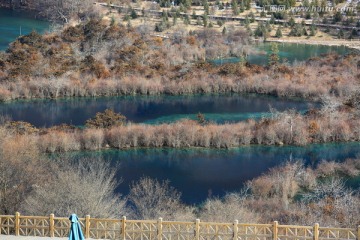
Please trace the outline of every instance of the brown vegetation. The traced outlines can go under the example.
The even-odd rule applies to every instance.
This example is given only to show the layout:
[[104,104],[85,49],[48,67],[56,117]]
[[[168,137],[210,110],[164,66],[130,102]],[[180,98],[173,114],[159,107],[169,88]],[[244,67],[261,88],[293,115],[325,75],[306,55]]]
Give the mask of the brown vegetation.
[[95,18],[87,22],[74,26],[68,26],[62,32],[49,34],[42,36],[35,33],[20,37],[4,54],[0,54],[0,101],[22,98],[55,98],[59,97],[149,94],[175,94],[241,92],[250,92],[289,97],[299,97],[313,99],[319,99],[322,95],[333,94],[339,96],[350,96],[359,86],[358,55],[342,56],[330,55],[326,57],[313,59],[295,66],[279,66],[275,68],[268,68],[243,64],[226,64],[218,66],[204,62],[205,59],[213,59],[246,54],[249,47],[249,37],[242,31],[229,29],[224,36],[210,29],[194,32],[177,31],[168,39],[160,39],[138,29],[127,28],[121,25],[108,25],[99,19]]
[[325,226],[357,226],[360,222],[359,216],[360,206],[360,196],[358,190],[354,191],[346,188],[343,181],[338,177],[351,176],[339,171],[333,171],[333,165],[343,168],[354,167],[353,171],[356,171],[358,176],[360,168],[360,159],[354,159],[341,163],[327,162],[325,161],[318,165],[316,169],[307,168],[300,162],[290,162],[283,166],[272,169],[269,173],[255,179],[248,184],[252,196],[245,201],[247,206],[256,212],[261,211],[262,217],[268,221],[274,220],[294,224],[312,224],[317,222]]
[[[277,220],[284,224],[295,224],[310,225],[319,222],[322,226],[355,227],[360,223],[360,198],[359,191],[346,188],[340,177],[349,176],[342,173],[324,169],[324,165],[331,165],[335,162],[324,162],[314,169],[305,167],[301,162],[289,162],[282,166],[272,169],[267,173],[249,182],[243,191],[231,193],[222,198],[209,198],[202,204],[198,206],[187,206],[180,201],[180,193],[170,186],[168,182],[161,182],[147,178],[143,178],[131,185],[129,195],[124,198],[120,198],[113,193],[112,175],[107,176],[108,170],[104,171],[92,169],[83,171],[77,168],[67,171],[60,171],[61,179],[54,178],[60,182],[46,183],[42,186],[37,186],[28,196],[22,206],[22,211],[26,213],[47,215],[52,212],[65,215],[73,211],[83,215],[90,213],[94,216],[111,216],[119,218],[123,214],[135,219],[157,219],[162,216],[166,220],[192,220],[197,217],[205,221],[211,221],[232,222],[236,219],[242,222],[270,222]],[[353,159],[343,163],[336,163],[336,165],[346,168],[348,163],[355,167],[356,172],[360,171],[359,159]],[[71,205],[66,194],[72,194]],[[76,180],[80,184],[74,184],[69,180]],[[86,194],[79,194],[79,192],[86,192]],[[53,184],[53,188],[48,187]]]
[[81,128],[65,125],[55,126],[50,128],[38,129],[28,123],[23,122],[5,121],[0,127],[4,135],[10,141],[31,141],[39,152],[61,152],[85,150],[98,150],[106,148],[114,148],[118,149],[144,147],[169,147],[173,148],[194,147],[217,148],[229,148],[253,144],[272,145],[303,145],[317,143],[360,141],[360,129],[358,124],[360,115],[358,108],[349,106],[347,99],[325,99],[322,108],[317,110],[313,109],[302,115],[292,110],[281,112],[273,111],[271,117],[258,120],[251,120],[235,123],[218,124],[206,121],[206,116],[198,114],[199,120],[183,119],[174,123],[155,125],[125,123],[125,117],[108,109],[103,113],[97,113],[96,117],[87,121],[87,127]]
[[338,178],[345,177],[358,177],[360,172],[360,159],[350,159],[343,163],[328,162],[324,161],[315,168],[307,168],[300,162],[290,162],[282,166],[272,169],[267,173],[249,182],[243,192],[230,194],[221,199],[209,199],[199,206],[187,206],[181,202],[180,193],[171,187],[170,183],[144,178],[132,184],[129,195],[123,197],[115,194],[115,187],[122,181],[114,180],[114,171],[100,159],[65,159],[61,157],[50,160],[39,152],[36,145],[35,136],[26,134],[13,136],[8,136],[7,129],[1,128],[0,148],[0,210],[2,214],[11,214],[16,211],[20,211],[25,214],[46,215],[53,213],[57,215],[67,215],[73,212],[83,215],[88,214],[97,217],[119,217],[124,214],[133,218],[143,218],[156,219],[161,216],[166,220],[193,220],[196,216],[205,221],[222,221],[231,222],[235,219],[246,222],[269,222],[277,220],[284,224],[303,224],[310,225],[317,222],[324,226],[333,226],[350,227],[360,225],[360,201],[359,190],[348,190]]
[[142,178],[137,182],[132,184],[130,192],[127,199],[128,199],[131,214],[130,217],[137,219],[156,219],[160,216],[164,216],[168,220],[183,220],[194,218],[194,216],[192,213],[192,209],[183,204],[180,199],[181,194],[177,190],[170,186],[168,181],[159,182],[158,180],[154,180],[149,178]]
[[113,111],[109,109],[105,109],[104,113],[97,113],[95,117],[86,121],[86,126],[90,128],[108,128],[112,127],[121,126],[125,124],[126,122],[126,117],[120,114],[118,114]]
[[29,124],[21,122],[7,122],[3,125],[4,133],[10,139],[31,139],[37,147],[39,152],[60,152],[84,150],[97,150],[110,147],[118,149],[144,147],[169,147],[173,148],[194,147],[217,148],[229,148],[252,144],[275,145],[304,145],[314,143],[360,141],[360,129],[358,125],[360,115],[358,109],[343,104],[340,99],[326,101],[320,110],[310,110],[304,115],[291,110],[284,112],[273,111],[271,117],[262,119],[257,121],[251,120],[235,123],[218,124],[209,122],[200,114],[198,121],[184,119],[174,123],[155,125],[124,123],[125,117],[107,109],[104,113],[98,113],[95,118],[87,121],[87,128],[82,129],[64,125],[45,129],[37,129]]
[[87,159],[77,163],[70,164],[66,161],[62,161],[56,168],[51,170],[53,174],[51,179],[33,187],[33,189],[27,197],[23,204],[23,209],[30,214],[46,214],[53,213],[59,216],[67,216],[75,212],[82,215],[87,215],[90,211],[93,216],[98,217],[114,218],[126,214],[124,210],[125,201],[121,197],[113,192],[118,184],[114,178],[115,172],[108,165],[98,161],[91,161],[91,159]]

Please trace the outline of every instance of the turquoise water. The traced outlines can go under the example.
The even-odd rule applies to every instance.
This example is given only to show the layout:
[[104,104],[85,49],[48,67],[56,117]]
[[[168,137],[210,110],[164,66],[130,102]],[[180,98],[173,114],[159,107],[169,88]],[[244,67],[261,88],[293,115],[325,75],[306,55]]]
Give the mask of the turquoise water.
[[[113,150],[94,152],[80,152],[62,154],[75,158],[97,158],[102,161],[110,161],[117,170],[117,178],[123,180],[117,191],[126,194],[129,189],[129,184],[143,176],[147,176],[161,180],[169,179],[172,186],[176,188],[183,193],[182,198],[187,203],[199,203],[209,196],[222,196],[227,192],[239,190],[245,182],[266,172],[269,168],[282,164],[290,159],[302,159],[307,166],[314,167],[322,159],[342,161],[348,158],[360,157],[360,143],[313,145],[305,147],[287,147],[253,146],[226,150],[204,149],[147,149]],[[77,125],[81,125],[97,112],[110,108],[127,116],[130,121],[154,124],[165,122],[172,122],[185,117],[195,119],[198,112],[205,114],[206,119],[220,123],[241,121],[250,118],[259,118],[269,116],[269,111],[271,107],[282,111],[286,109],[295,109],[302,111],[318,105],[304,102],[279,99],[270,97],[251,95],[205,95],[201,96],[170,96],[91,98],[26,101],[17,101],[0,105],[0,115],[10,115],[14,120],[27,121],[39,127],[67,123]],[[0,9],[0,50],[5,50],[10,42],[14,41],[20,34],[26,34],[34,30],[44,33],[49,27],[49,23],[33,19],[29,14]],[[342,54],[349,53],[349,49],[342,47],[334,47],[288,44],[281,44],[279,48],[279,54],[282,59],[286,58],[291,62],[299,61],[333,51]],[[271,45],[266,43],[257,47],[258,53],[249,56],[247,61],[258,64],[267,64],[268,54]],[[348,179],[347,185],[355,188],[360,186],[360,177]],[[237,59],[221,60],[219,63],[227,61],[237,61]]]
[[[42,33],[49,29],[49,23],[45,21],[36,20],[32,15],[28,13],[4,9],[0,9],[0,50],[6,50],[9,44],[17,38],[20,34],[24,35],[29,33],[33,30]],[[295,61],[302,61],[315,56],[319,56],[324,53],[335,52],[341,54],[349,53],[351,50],[345,47],[335,47],[316,45],[292,44],[279,44],[279,55],[282,61],[286,58],[291,64]],[[247,61],[254,64],[266,65],[268,62],[268,55],[271,50],[271,43],[265,43],[255,46],[256,52],[251,54],[247,57]],[[215,60],[216,63],[235,62],[239,61],[239,59],[233,58],[231,59],[219,60]]]
[[[343,55],[347,54],[354,51],[344,46],[327,46],[319,45],[299,44],[283,43],[279,43],[278,45],[280,61],[285,62],[294,63],[298,61],[304,61],[312,57],[322,56],[322,54],[333,53],[337,53]],[[268,63],[268,59],[271,52],[271,43],[266,42],[255,46],[256,52],[249,55],[246,59],[250,64],[267,65]],[[213,61],[218,64],[229,62],[239,62],[239,58],[228,58],[230,59],[218,60]]]
[[163,95],[157,96],[115,97],[87,98],[78,98],[51,100],[17,101],[8,103],[0,104],[0,115],[5,115],[9,116],[14,120],[27,121],[38,127],[57,125],[62,123],[66,123],[76,125],[83,125],[87,119],[93,117],[97,113],[109,108],[126,116],[131,122],[153,124],[173,122],[183,118],[187,118],[196,119],[196,115],[200,112],[204,114],[207,120],[219,123],[231,122],[235,122],[251,118],[259,118],[269,116],[270,107],[282,111],[288,109],[295,109],[300,111],[304,111],[309,108],[319,106],[315,103],[309,103],[301,101],[280,99],[279,98],[257,95],[243,95],[235,94],[233,95],[203,95],[181,96],[167,96]]
[[34,30],[40,33],[42,33],[49,29],[50,24],[48,22],[35,19],[31,14],[23,12],[16,11],[5,9],[0,9],[0,51],[6,50],[11,42],[21,35],[25,35],[29,33]]
[[[284,147],[264,146],[253,146],[230,149],[226,150],[206,149],[142,149],[120,150],[111,150],[92,152],[79,152],[62,154],[62,156],[69,156],[73,158],[96,158],[100,161],[110,161],[113,166],[117,168],[117,178],[123,181],[119,186],[117,191],[124,194],[128,193],[131,182],[136,181],[142,177],[146,176],[162,180],[168,179],[171,185],[182,192],[182,199],[187,203],[194,204],[202,202],[209,196],[223,196],[228,192],[240,190],[243,186],[245,182],[266,173],[270,168],[280,165],[289,160],[294,160],[301,159],[308,167],[315,167],[323,159],[330,160],[343,161],[349,158],[360,158],[360,143],[341,143],[337,144],[310,145],[305,147],[282,146]],[[360,179],[355,179],[348,180],[350,186],[358,188],[360,185]]]

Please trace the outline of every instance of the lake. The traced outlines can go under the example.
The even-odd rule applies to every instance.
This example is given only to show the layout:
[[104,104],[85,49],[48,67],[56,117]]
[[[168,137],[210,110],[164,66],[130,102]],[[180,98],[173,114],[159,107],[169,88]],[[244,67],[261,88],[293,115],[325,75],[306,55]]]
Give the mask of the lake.
[[[246,182],[265,173],[271,168],[282,164],[290,159],[294,160],[301,159],[308,167],[315,167],[323,159],[330,160],[343,161],[348,158],[360,158],[360,143],[340,143],[336,144],[309,145],[305,147],[285,146],[280,147],[272,146],[251,146],[224,150],[208,149],[142,149],[120,150],[105,150],[107,151],[65,153],[60,156],[69,156],[73,158],[97,158],[101,161],[110,161],[112,165],[117,168],[117,178],[123,181],[116,190],[120,193],[127,194],[131,183],[145,176],[162,180],[169,180],[171,185],[182,193],[182,200],[189,204],[197,204],[202,202],[209,196],[223,196],[228,192],[237,191],[241,189]],[[355,188],[360,188],[360,178],[348,179],[348,185]]]
[[16,11],[5,9],[0,8],[0,51],[6,50],[11,42],[21,35],[25,35],[29,33],[34,30],[40,33],[44,33],[50,26],[49,22],[39,20],[34,18],[32,14],[20,11]]
[[311,107],[317,107],[319,104],[293,100],[287,100],[273,97],[258,95],[244,95],[234,94],[232,95],[207,95],[175,96],[160,95],[158,96],[142,96],[110,97],[88,98],[76,98],[51,100],[16,101],[0,104],[0,115],[6,115],[17,121],[27,121],[38,127],[58,125],[62,123],[77,125],[83,125],[87,119],[93,117],[97,113],[109,108],[126,116],[128,120],[137,123],[144,123],[153,124],[173,122],[183,118],[196,119],[196,115],[200,112],[205,114],[206,119],[219,123],[230,122],[236,122],[251,118],[259,118],[269,116],[271,107],[280,111],[288,109],[295,109],[299,111],[305,111]]
[[[34,30],[38,32],[43,33],[49,29],[50,24],[48,22],[34,19],[32,14],[6,9],[0,9],[0,51],[5,50],[11,42],[15,40],[18,36],[27,34]],[[298,61],[304,61],[311,57],[319,56],[322,54],[333,52],[341,54],[346,54],[352,51],[348,48],[341,46],[342,47],[315,45],[297,44],[282,43],[278,45],[279,47],[279,55],[282,62],[285,59],[291,63]],[[268,61],[268,55],[271,51],[271,43],[263,43],[255,46],[255,52],[251,54],[247,57],[247,61],[253,64],[267,65]],[[237,62],[240,60],[236,58],[230,58],[232,59],[215,60],[214,62],[219,64],[227,62]]]
[[[322,54],[335,53],[342,55],[348,54],[354,51],[344,46],[333,46],[315,45],[305,44],[283,43],[278,43],[278,45],[280,62],[287,62],[291,64],[301,61],[304,61],[312,57],[322,56]],[[267,65],[268,63],[269,56],[271,52],[271,43],[267,42],[263,43],[260,43],[254,46],[255,52],[248,55],[246,59],[249,63],[254,64],[263,65]],[[226,59],[219,59],[212,61],[217,64],[228,63],[233,63],[241,61],[239,58],[230,58]]]
[[[147,149],[111,150],[92,152],[77,152],[61,154],[74,158],[97,158],[101,161],[110,161],[113,167],[117,168],[117,178],[124,181],[116,190],[120,193],[127,194],[129,190],[129,184],[144,176],[165,180],[170,180],[170,184],[182,192],[182,200],[192,205],[200,203],[210,196],[224,196],[227,192],[236,191],[242,188],[246,182],[265,173],[272,167],[280,165],[290,159],[301,159],[308,167],[315,167],[322,159],[342,161],[348,158],[360,157],[360,143],[340,143],[336,144],[310,145],[305,147],[281,146],[251,146],[224,150],[210,149]],[[10,115],[13,120],[27,121],[38,127],[57,125],[63,123],[78,125],[83,125],[85,121],[99,112],[109,108],[122,113],[132,122],[154,124],[165,122],[172,122],[185,117],[195,119],[198,112],[205,114],[206,119],[220,123],[241,121],[250,118],[259,118],[269,116],[270,109],[274,108],[281,111],[288,109],[295,109],[303,112],[312,107],[318,107],[319,104],[293,100],[289,100],[257,95],[206,95],[184,96],[163,96],[123,97],[81,98],[50,100],[16,101],[0,104],[0,115]],[[49,23],[34,19],[26,13],[0,9],[0,50],[5,50],[10,42],[14,41],[19,35],[29,33],[33,30],[44,33],[49,27]],[[342,47],[336,47],[290,44],[279,44],[279,56],[291,62],[301,61],[311,57],[334,51],[343,54],[349,53],[349,49]],[[247,57],[250,63],[267,64],[268,55],[270,48],[270,44],[266,43],[257,46],[258,52]],[[348,180],[348,185],[356,188],[360,186],[360,177]],[[238,61],[238,59],[218,60],[222,63],[228,61]]]

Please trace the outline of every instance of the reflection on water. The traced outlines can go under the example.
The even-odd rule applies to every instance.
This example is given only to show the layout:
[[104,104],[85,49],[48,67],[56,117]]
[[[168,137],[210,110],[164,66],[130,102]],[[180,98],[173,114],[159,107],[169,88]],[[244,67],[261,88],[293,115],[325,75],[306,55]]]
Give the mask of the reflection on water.
[[[350,53],[352,50],[344,46],[330,46],[318,45],[302,44],[282,43],[278,43],[280,61],[292,63],[300,61],[304,61],[312,57],[322,56],[322,54],[335,53],[343,55]],[[271,43],[263,43],[255,46],[255,52],[247,56],[247,61],[252,64],[264,65],[268,65],[268,57],[271,52]],[[229,59],[217,60],[213,61],[218,64],[230,62],[239,62],[239,58],[231,58]]]
[[[281,111],[287,109],[295,109],[303,111],[309,108],[309,103],[298,101],[294,101],[256,95],[206,95],[184,96],[163,96],[125,97],[80,98],[52,100],[17,101],[9,103],[0,104],[0,114],[9,116],[14,120],[20,120],[29,122],[39,127],[57,125],[63,123],[78,125],[83,125],[87,119],[93,117],[96,113],[109,108],[126,116],[130,121],[138,123],[143,122],[151,124],[165,122],[172,122],[180,119],[186,117],[195,119],[197,113],[202,112],[207,119],[220,123],[240,121],[249,118],[266,116],[271,107]],[[310,106],[316,106],[316,104],[310,104]]]
[[9,44],[21,35],[25,35],[29,33],[34,30],[41,33],[49,29],[50,24],[48,22],[35,19],[30,14],[23,12],[15,11],[7,9],[0,9],[0,51],[6,50]]
[[[301,159],[307,165],[314,168],[322,159],[330,160],[343,161],[348,158],[353,158],[360,157],[360,143],[342,143],[336,144],[310,145],[306,147],[299,147],[285,146],[281,147],[267,146],[258,146],[244,147],[227,150],[203,149],[143,149],[121,150],[112,150],[93,152],[84,152],[70,153],[64,154],[75,158],[84,157],[100,158],[98,160],[110,161],[117,169],[117,177],[124,182],[118,187],[118,191],[124,194],[128,192],[129,184],[144,176],[147,176],[161,180],[169,179],[172,186],[182,192],[182,199],[188,203],[198,203],[206,199],[209,195],[209,193],[213,196],[222,196],[227,192],[236,191],[240,189],[246,181],[250,180],[264,173],[270,168],[281,164],[290,159],[294,160]],[[360,187],[360,182],[355,179],[351,183],[353,187]]]

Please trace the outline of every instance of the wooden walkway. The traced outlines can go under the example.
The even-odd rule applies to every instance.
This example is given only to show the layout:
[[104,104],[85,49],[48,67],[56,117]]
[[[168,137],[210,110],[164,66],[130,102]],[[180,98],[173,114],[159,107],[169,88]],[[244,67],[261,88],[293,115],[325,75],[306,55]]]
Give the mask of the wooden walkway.
[[[262,224],[240,223],[236,220],[232,223],[224,223],[202,222],[198,219],[193,222],[184,222],[164,221],[160,218],[157,220],[127,220],[125,216],[121,219],[102,219],[92,218],[88,215],[84,218],[79,218],[79,220],[86,238],[100,239],[143,240],[360,240],[360,226],[357,228],[335,228],[321,227],[317,224],[311,226],[281,225],[276,221],[271,224]],[[3,235],[50,237],[64,237],[68,236],[70,227],[70,222],[68,218],[51,216],[21,216],[18,212],[14,215],[0,215],[0,240],[4,237]]]

